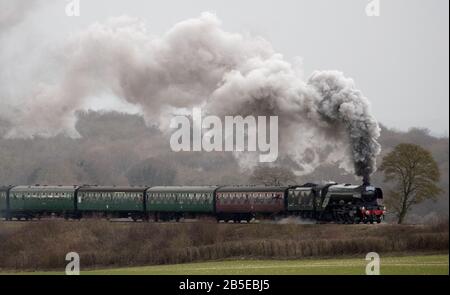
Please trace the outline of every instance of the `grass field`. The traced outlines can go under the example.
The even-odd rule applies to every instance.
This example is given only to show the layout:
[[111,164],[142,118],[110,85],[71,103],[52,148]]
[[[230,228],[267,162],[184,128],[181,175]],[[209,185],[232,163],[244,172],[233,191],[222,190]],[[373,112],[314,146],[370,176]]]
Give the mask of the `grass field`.
[[[193,263],[169,265],[125,268],[116,268],[82,271],[81,274],[86,275],[361,275],[365,274],[366,261],[362,258],[338,259],[314,259],[292,260],[237,260],[197,263]],[[449,255],[446,255],[397,256],[395,257],[381,257],[380,273],[383,275],[449,275]],[[62,272],[25,272],[19,274],[62,274]]]

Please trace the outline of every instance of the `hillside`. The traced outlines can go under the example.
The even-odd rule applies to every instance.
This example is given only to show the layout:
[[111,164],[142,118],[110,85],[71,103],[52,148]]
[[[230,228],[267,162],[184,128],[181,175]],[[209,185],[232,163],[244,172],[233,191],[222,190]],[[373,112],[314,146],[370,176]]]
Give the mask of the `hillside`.
[[[3,138],[4,123],[0,122],[0,184],[82,184],[117,185],[140,184],[152,185],[191,184],[240,184],[249,182],[249,173],[241,170],[235,158],[229,153],[200,153],[186,152],[174,153],[170,151],[169,142],[166,135],[162,134],[158,129],[146,126],[144,121],[140,116],[115,113],[105,113],[89,112],[78,114],[77,130],[82,137],[76,139],[60,136],[52,138],[15,139]],[[414,128],[407,132],[401,132],[382,127],[380,142],[383,147],[377,163],[381,163],[382,156],[388,152],[398,143],[415,143],[429,149],[440,166],[441,174],[441,186],[445,191],[436,202],[428,201],[416,207],[409,217],[409,222],[427,222],[439,216],[448,217],[449,213],[449,163],[449,139],[432,137],[427,130]],[[300,183],[313,181],[330,180],[354,183],[360,181],[335,165],[324,164],[310,174],[297,177],[296,181]],[[372,183],[385,187],[382,176],[378,172],[373,175]],[[283,159],[282,163],[287,167],[291,166],[289,160]]]

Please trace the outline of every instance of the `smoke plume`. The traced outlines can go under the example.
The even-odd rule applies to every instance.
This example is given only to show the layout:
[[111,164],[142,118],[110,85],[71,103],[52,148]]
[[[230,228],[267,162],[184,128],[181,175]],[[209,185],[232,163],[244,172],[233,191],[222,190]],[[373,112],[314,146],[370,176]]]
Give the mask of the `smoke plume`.
[[[375,159],[380,150],[378,142],[379,127],[369,110],[369,102],[355,87],[353,80],[336,71],[317,71],[305,80],[299,67],[288,62],[266,41],[261,38],[224,31],[217,17],[209,13],[203,13],[199,18],[191,19],[179,23],[161,36],[150,35],[142,21],[128,17],[113,18],[104,23],[95,23],[86,30],[70,37],[59,47],[53,47],[51,57],[45,56],[33,70],[36,78],[25,91],[11,91],[7,79],[0,87],[0,121],[7,121],[8,128],[4,136],[11,137],[53,136],[63,134],[73,137],[79,136],[75,127],[77,111],[91,107],[95,97],[112,97],[127,105],[138,107],[148,125],[158,126],[162,131],[168,131],[170,116],[200,106],[209,114],[222,115],[279,115],[279,152],[282,157],[291,159],[297,165],[293,169],[300,174],[309,172],[325,161],[336,163],[368,181],[370,175],[375,169]],[[251,153],[240,153],[236,155],[244,166],[253,166],[257,163]],[[19,71],[24,69],[11,67],[9,71]],[[48,75],[50,63],[53,75]]]

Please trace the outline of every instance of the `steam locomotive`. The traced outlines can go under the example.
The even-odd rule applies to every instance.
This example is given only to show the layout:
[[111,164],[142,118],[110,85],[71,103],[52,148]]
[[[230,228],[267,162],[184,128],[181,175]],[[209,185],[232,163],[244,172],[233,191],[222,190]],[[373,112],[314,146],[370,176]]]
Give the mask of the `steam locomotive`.
[[193,218],[213,218],[218,221],[249,222],[255,219],[270,219],[275,220],[292,216],[296,216],[322,222],[349,223],[381,223],[385,213],[385,208],[382,204],[383,194],[381,189],[367,184],[359,185],[330,183],[322,184],[307,183],[303,185],[287,186],[165,186],[142,187],[96,186],[91,185],[73,186],[48,186],[44,185],[0,187],[0,217],[9,220],[29,220],[46,216],[62,217],[66,219],[77,219],[93,216],[112,218],[129,218],[135,221],[140,220],[166,221]]

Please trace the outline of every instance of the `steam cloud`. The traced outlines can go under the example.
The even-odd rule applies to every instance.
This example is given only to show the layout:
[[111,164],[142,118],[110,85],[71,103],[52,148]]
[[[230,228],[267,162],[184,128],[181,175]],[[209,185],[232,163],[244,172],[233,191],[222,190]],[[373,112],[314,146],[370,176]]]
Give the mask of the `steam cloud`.
[[[376,166],[375,159],[380,150],[377,140],[379,136],[379,127],[369,110],[369,102],[355,87],[353,80],[336,71],[317,71],[305,80],[299,67],[288,62],[279,54],[275,52],[269,43],[261,38],[227,32],[221,29],[220,21],[211,13],[204,13],[199,18],[191,19],[179,23],[162,36],[151,36],[141,20],[128,17],[113,18],[104,23],[95,23],[86,30],[70,37],[62,47],[53,50],[51,56],[45,55],[33,69],[35,81],[21,91],[11,91],[12,79],[20,74],[7,76],[1,69],[0,74],[6,81],[0,85],[0,122],[6,122],[7,129],[3,136],[10,137],[54,136],[62,133],[74,137],[79,136],[75,128],[76,111],[90,107],[94,97],[114,97],[126,105],[137,106],[149,125],[155,125],[167,132],[171,115],[200,106],[211,115],[279,115],[279,150],[281,155],[294,161],[297,173],[309,172],[325,161],[334,162],[368,181]],[[245,167],[257,164],[251,153],[238,153],[237,157]],[[23,68],[11,66],[8,70],[19,73]]]

